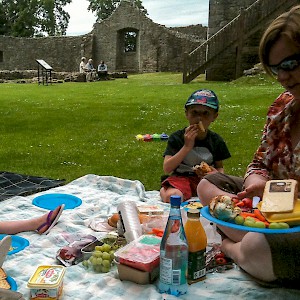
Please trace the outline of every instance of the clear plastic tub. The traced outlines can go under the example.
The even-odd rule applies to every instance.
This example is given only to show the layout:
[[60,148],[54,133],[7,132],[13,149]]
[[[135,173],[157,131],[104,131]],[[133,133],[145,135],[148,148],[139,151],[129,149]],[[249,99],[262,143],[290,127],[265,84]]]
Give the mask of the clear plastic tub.
[[142,236],[126,245],[115,252],[115,258],[118,263],[126,265],[143,271],[150,272],[159,265],[160,247],[161,238],[151,235],[142,235]]

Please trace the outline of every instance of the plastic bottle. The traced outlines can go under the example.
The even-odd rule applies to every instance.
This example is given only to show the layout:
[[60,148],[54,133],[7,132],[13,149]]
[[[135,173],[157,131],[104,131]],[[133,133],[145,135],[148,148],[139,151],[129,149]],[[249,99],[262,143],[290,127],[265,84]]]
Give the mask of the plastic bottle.
[[120,217],[120,219],[117,226],[120,234],[124,234],[125,239],[128,243],[136,239],[142,235],[142,228],[139,219],[136,203],[133,201],[124,201],[120,203],[119,203],[117,207],[118,212]]
[[187,277],[188,247],[180,212],[181,197],[176,195],[170,197],[170,204],[171,204],[169,216],[161,243],[160,250],[160,276],[158,284],[159,293],[165,293],[177,296],[179,296],[187,293]]
[[187,213],[187,221],[185,225],[185,231],[188,244],[188,277],[187,275],[188,283],[191,284],[203,280],[206,276],[206,255],[207,237],[204,229],[200,221],[200,211],[197,209],[190,209]]

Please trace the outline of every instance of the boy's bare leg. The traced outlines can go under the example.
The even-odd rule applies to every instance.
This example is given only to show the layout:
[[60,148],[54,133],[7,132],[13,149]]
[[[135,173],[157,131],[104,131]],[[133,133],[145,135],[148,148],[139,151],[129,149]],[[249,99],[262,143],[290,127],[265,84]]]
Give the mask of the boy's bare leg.
[[163,187],[162,187],[160,191],[160,195],[162,199],[163,202],[165,202],[169,203],[170,201],[170,197],[173,195],[177,195],[182,197],[183,200],[183,195],[181,191],[175,188],[171,187],[167,188],[167,189]]

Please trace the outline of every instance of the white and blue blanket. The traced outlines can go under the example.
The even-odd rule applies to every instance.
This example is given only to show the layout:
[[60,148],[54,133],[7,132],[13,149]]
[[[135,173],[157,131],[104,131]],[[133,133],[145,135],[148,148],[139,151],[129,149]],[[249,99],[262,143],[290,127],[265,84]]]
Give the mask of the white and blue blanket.
[[[38,265],[45,265],[58,264],[56,254],[59,249],[82,236],[90,234],[100,238],[106,233],[93,231],[90,226],[91,222],[97,220],[103,220],[116,211],[117,204],[124,200],[133,200],[139,204],[144,203],[151,204],[158,203],[168,210],[168,204],[161,203],[158,191],[145,191],[143,184],[138,181],[131,181],[109,176],[86,175],[66,185],[26,197],[17,196],[1,202],[1,220],[25,219],[40,215],[47,211],[32,204],[32,200],[38,195],[49,193],[67,193],[78,197],[83,200],[81,205],[73,209],[68,209],[64,211],[57,225],[52,229],[48,235],[39,235],[34,232],[25,232],[17,235],[29,239],[30,245],[20,252],[7,256],[3,265],[4,271],[16,281],[18,287],[17,291],[23,294],[26,300],[29,296],[29,291],[27,287],[27,282],[36,269]],[[127,300],[144,300],[179,299],[173,296],[158,294],[155,284],[141,285],[126,281],[120,281],[116,266],[113,267],[109,273],[96,273],[86,270],[79,264],[67,268],[64,279],[63,299],[74,300],[91,300],[96,299]],[[209,273],[205,280],[189,286],[187,295],[181,297],[181,299],[256,299],[290,299],[300,299],[300,290],[296,290],[280,288],[266,288],[259,285],[237,268],[220,273]]]

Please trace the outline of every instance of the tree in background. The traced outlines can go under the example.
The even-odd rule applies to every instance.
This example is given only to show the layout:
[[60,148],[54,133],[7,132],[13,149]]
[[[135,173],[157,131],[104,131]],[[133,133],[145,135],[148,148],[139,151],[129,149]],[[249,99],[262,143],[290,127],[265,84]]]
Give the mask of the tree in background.
[[49,36],[60,35],[65,35],[68,25],[70,17],[68,13],[62,9],[64,6],[72,2],[72,0],[0,0],[0,34],[19,37],[29,37],[51,35]]
[[[89,3],[88,9],[94,13],[96,13],[97,19],[96,21],[99,22],[108,18],[118,6],[122,0],[88,0],[90,4]],[[147,11],[142,4],[142,0],[132,0],[135,5],[146,15],[148,14]]]

